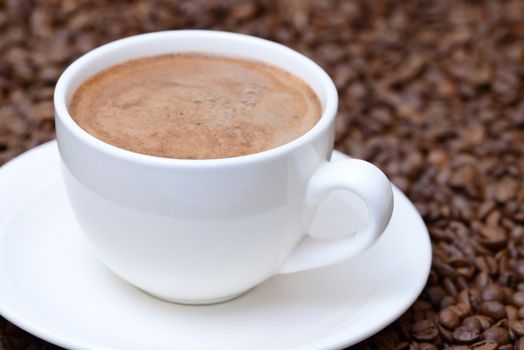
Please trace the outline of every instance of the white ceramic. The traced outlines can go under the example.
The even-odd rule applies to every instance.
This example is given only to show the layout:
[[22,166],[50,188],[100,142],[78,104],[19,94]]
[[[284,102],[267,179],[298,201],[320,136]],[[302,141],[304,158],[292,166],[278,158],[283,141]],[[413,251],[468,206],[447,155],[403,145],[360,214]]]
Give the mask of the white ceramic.
[[[394,188],[395,209],[390,224],[378,242],[366,252],[340,264],[299,273],[275,276],[245,295],[226,303],[196,307],[169,303],[149,296],[119,279],[100,263],[78,227],[65,191],[59,168],[59,157],[56,144],[52,142],[30,151],[0,169],[0,297],[0,313],[19,326],[40,337],[69,349],[80,350],[165,350],[180,349],[203,350],[312,350],[344,348],[373,334],[394,320],[408,308],[422,290],[429,272],[431,256],[429,237],[421,218],[413,206],[399,190]],[[320,208],[312,229],[317,235],[327,230],[333,234],[342,234],[365,223],[359,219],[366,208],[346,191],[340,191],[330,197]],[[346,214],[331,207],[352,207]],[[334,152],[337,158],[343,158],[342,154]]]
[[[350,159],[335,164],[328,162],[333,146],[337,94],[333,82],[319,66],[304,56],[284,46],[265,40],[244,35],[211,31],[191,30],[152,33],[123,39],[100,47],[79,58],[63,73],[57,84],[54,97],[57,135],[67,190],[78,221],[103,262],[125,280],[156,296],[183,303],[208,303],[226,300],[245,292],[275,274],[294,272],[339,262],[363,251],[373,244],[387,226],[393,207],[391,185],[383,173],[371,164],[360,160]],[[177,160],[143,155],[114,147],[95,138],[79,127],[68,114],[67,105],[77,87],[87,78],[110,65],[134,58],[170,52],[192,52],[196,51],[261,60],[281,67],[303,78],[315,91],[322,102],[323,114],[318,123],[303,136],[285,145],[260,153],[233,158],[206,160]],[[327,240],[322,234],[305,238],[317,206],[328,195],[336,189],[345,189],[357,194],[369,209],[369,222],[355,234]]]

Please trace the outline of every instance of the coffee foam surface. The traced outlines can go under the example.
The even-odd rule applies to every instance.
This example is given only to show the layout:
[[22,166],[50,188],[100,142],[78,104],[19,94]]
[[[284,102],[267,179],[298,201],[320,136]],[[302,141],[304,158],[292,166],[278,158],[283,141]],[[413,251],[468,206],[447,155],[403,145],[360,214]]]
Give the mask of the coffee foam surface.
[[171,54],[134,60],[113,66],[97,74],[82,84],[73,97],[69,109],[74,120],[86,131],[102,141],[127,150],[155,156],[185,159],[203,159],[231,157],[255,153],[277,147],[298,138],[312,128],[320,118],[321,108],[318,98],[309,86],[299,78],[279,68],[257,62],[224,57],[195,54]]

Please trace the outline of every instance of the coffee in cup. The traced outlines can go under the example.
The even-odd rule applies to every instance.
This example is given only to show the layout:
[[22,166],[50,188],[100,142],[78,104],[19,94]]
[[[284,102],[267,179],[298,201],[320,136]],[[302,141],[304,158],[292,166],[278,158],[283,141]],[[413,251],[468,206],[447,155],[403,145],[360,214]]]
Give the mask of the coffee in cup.
[[69,107],[72,117],[83,129],[100,140],[126,150],[154,156],[183,159],[202,159],[234,157],[265,151],[285,144],[303,135],[315,125],[321,114],[320,101],[311,88],[300,78],[278,67],[260,62],[223,56],[185,53],[181,54],[166,54],[131,60],[105,69],[84,82],[76,91]]

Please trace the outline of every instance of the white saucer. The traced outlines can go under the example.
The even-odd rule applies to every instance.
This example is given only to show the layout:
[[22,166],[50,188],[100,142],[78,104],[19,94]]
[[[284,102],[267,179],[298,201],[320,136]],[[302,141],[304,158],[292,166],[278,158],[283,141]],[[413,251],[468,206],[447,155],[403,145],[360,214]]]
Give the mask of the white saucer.
[[[95,257],[76,226],[66,195],[59,167],[59,156],[55,142],[49,142],[26,153],[0,168],[0,313],[12,322],[41,338],[70,349],[195,349],[331,349],[349,346],[379,331],[398,317],[412,304],[422,290],[430,270],[431,248],[426,226],[412,204],[398,189],[394,189],[395,209],[390,225],[378,243],[364,254],[338,265],[306,272],[277,276],[237,299],[226,303],[208,306],[183,306],[160,301],[132,287],[110,273]],[[330,211],[330,207],[348,205],[358,212],[359,206],[349,201],[346,193],[336,193],[324,204],[314,225],[314,230],[332,230],[341,233],[355,225],[356,220],[351,221],[349,210]],[[334,158],[343,158],[342,153],[335,153]]]

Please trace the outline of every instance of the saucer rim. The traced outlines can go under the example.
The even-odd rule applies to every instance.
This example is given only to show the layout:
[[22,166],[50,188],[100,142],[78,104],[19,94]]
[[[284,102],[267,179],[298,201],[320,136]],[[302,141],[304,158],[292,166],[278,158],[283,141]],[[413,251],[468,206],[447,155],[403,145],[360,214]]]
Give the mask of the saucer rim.
[[[419,278],[417,287],[410,288],[411,292],[409,298],[405,298],[405,303],[388,317],[381,319],[360,336],[354,337],[348,334],[343,321],[334,332],[327,332],[314,343],[318,344],[319,339],[324,339],[320,345],[322,349],[342,349],[356,344],[378,333],[396,320],[410,308],[424,289],[430,272],[432,260],[430,236],[427,227],[415,206],[399,188],[392,184],[395,197],[406,202],[416,215],[421,227],[425,230],[419,234],[424,234],[425,247],[422,248],[427,251],[425,263],[424,274],[425,278]],[[44,322],[34,321],[9,306],[9,302],[3,302],[4,298],[0,298],[0,315],[18,327],[43,340],[67,349],[84,349],[115,350],[120,348],[101,346],[97,344],[93,344],[88,340],[84,340],[78,337],[71,337],[66,334],[48,328]],[[31,149],[14,158],[0,167],[0,185],[3,183],[3,178],[8,170],[12,170],[38,153],[53,152],[58,152],[56,140],[52,140]],[[18,210],[12,210],[0,220],[0,231],[6,231],[5,224],[10,222]],[[350,156],[334,149],[332,156],[333,161],[341,160]],[[300,349],[311,349],[311,345],[300,344]],[[60,178],[58,182],[64,181]],[[5,267],[0,266],[4,271]]]

